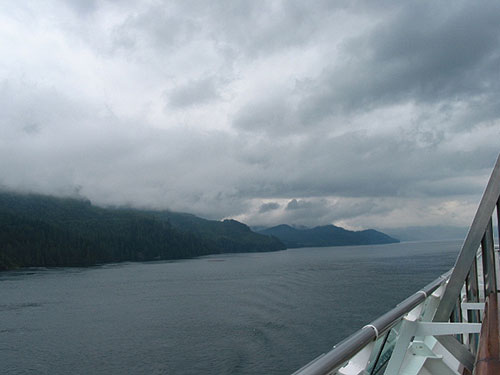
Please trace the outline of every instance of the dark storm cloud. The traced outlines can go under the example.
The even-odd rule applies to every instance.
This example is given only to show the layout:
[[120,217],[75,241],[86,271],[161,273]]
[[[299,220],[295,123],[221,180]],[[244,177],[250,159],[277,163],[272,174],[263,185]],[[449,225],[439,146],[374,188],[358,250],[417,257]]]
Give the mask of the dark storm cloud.
[[[338,51],[339,55],[316,77],[300,81],[284,95],[271,98],[259,107],[253,102],[242,108],[234,126],[261,131],[264,127],[272,133],[276,129],[296,131],[295,122],[289,118],[298,119],[303,126],[314,126],[331,116],[361,113],[388,105],[407,102],[419,102],[431,104],[463,101],[471,106],[471,110],[486,117],[490,111],[483,112],[482,108],[477,107],[478,101],[487,105],[491,101],[496,102],[491,108],[491,118],[496,118],[498,114],[497,98],[500,91],[500,24],[497,16],[500,12],[500,3],[492,1],[478,3],[466,2],[451,3],[445,2],[412,2],[389,13],[374,26],[357,36],[345,39]],[[299,97],[294,103],[286,103],[287,97]],[[271,115],[266,123],[262,121],[263,113]]]
[[491,1],[479,3],[461,2],[456,8],[445,2],[414,2],[403,8],[365,34],[346,42],[342,52],[346,60],[344,64],[326,69],[310,90],[315,93],[305,101],[306,118],[314,118],[321,114],[329,114],[332,110],[363,110],[375,106],[409,100],[427,102],[467,99],[471,96],[496,93],[500,87],[497,80],[500,57],[500,24],[497,17],[500,11],[500,3]]

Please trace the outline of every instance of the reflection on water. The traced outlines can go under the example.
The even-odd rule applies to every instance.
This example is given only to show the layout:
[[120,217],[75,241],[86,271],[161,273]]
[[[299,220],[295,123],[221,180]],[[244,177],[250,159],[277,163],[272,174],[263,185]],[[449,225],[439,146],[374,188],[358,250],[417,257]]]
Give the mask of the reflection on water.
[[0,273],[0,360],[3,374],[178,374],[289,374],[426,284],[453,266],[460,242],[447,242],[409,243],[373,246],[297,249],[271,253],[219,255],[181,261],[115,264],[89,268],[35,269]]

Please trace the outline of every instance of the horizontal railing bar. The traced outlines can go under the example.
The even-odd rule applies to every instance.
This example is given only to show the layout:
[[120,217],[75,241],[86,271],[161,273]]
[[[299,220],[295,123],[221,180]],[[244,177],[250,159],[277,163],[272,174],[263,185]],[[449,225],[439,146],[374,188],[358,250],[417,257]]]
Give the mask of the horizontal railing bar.
[[429,284],[400,303],[394,308],[373,321],[369,324],[348,337],[335,346],[333,349],[317,358],[310,363],[294,373],[293,375],[322,375],[327,374],[339,367],[351,358],[367,345],[381,335],[396,325],[404,316],[421,303],[444,283],[450,277],[453,268]]
[[465,310],[478,310],[482,311],[484,310],[485,304],[484,302],[462,302],[461,307]]

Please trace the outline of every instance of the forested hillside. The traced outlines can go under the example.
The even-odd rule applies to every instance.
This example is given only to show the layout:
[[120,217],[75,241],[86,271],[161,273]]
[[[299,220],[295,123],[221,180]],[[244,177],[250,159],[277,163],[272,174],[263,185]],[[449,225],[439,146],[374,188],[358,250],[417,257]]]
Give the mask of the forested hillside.
[[[110,209],[93,206],[89,201],[36,195],[23,195],[12,193],[0,193],[0,269],[35,266],[83,266],[110,262],[184,258],[217,253],[229,252],[270,251],[284,249],[284,245],[275,238],[252,232],[246,225],[230,220],[222,222],[201,219],[193,215],[126,209]],[[178,219],[185,216],[197,224],[183,226]]]

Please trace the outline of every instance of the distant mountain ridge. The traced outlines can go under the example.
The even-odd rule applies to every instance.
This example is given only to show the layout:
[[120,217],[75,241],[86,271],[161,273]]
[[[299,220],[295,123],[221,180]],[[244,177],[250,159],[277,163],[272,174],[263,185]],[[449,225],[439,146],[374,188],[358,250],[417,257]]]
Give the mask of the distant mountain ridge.
[[358,245],[365,245],[382,244],[397,243],[400,241],[384,233],[371,229],[360,231],[351,231],[337,226],[331,225],[318,226],[313,228],[299,228],[284,224],[261,230],[257,233],[274,236],[282,241],[288,248],[311,247],[341,246]]
[[0,270],[25,267],[84,266],[110,262],[179,259],[219,253],[272,251],[285,249],[285,245],[276,238],[255,233],[246,225],[233,220],[217,221],[207,220],[188,214],[159,211],[151,211],[122,208],[105,208],[93,206],[90,201],[78,199],[0,192]]

